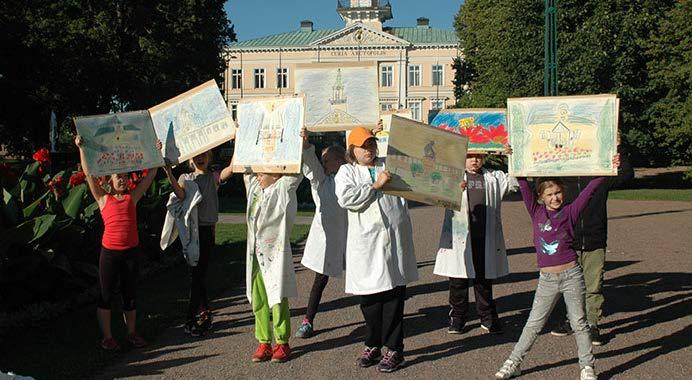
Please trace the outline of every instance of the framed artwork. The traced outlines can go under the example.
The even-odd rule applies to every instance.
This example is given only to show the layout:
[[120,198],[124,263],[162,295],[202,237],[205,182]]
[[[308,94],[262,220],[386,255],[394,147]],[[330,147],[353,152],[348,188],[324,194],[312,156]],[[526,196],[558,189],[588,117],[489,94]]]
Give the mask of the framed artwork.
[[118,173],[122,173],[163,166],[164,161],[160,151],[156,147],[157,138],[155,134],[149,113],[145,111],[130,112],[78,117],[73,118],[78,133],[83,141],[82,146],[85,156],[85,172],[93,176],[103,176]]
[[305,124],[308,130],[316,132],[341,131],[359,127],[374,129],[379,119],[379,97],[377,67],[376,62],[355,62],[351,63],[326,63],[300,64],[295,67],[295,93],[304,94],[306,102]]
[[430,124],[435,127],[466,136],[469,138],[469,151],[492,152],[500,152],[504,150],[504,146],[508,140],[506,113],[506,109],[443,109],[433,118]]
[[300,173],[303,147],[300,132],[304,124],[304,96],[294,97],[271,98],[242,101],[238,104],[238,129],[236,135],[233,168],[234,172]]
[[164,156],[173,163],[177,164],[216,147],[234,138],[236,128],[223,98],[215,81],[211,80],[203,84],[149,109],[156,134],[163,145]]
[[429,204],[457,210],[461,209],[462,194],[459,184],[464,180],[465,162],[468,144],[467,137],[445,131],[420,122],[394,115],[392,115],[391,126],[385,163],[385,168],[392,173],[392,179],[383,189],[386,193]]
[[617,153],[617,134],[619,102],[615,95],[601,95],[548,97],[522,98],[511,98],[507,101],[509,137],[513,152],[509,160],[509,173],[513,176],[539,177],[544,176],[617,176],[617,168],[612,165],[612,157]]

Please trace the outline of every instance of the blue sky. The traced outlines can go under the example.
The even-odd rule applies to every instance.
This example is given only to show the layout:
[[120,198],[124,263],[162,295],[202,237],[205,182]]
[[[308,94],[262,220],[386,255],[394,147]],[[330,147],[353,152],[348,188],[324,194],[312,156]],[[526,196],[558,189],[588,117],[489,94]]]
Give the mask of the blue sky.
[[[344,24],[336,12],[337,0],[227,0],[225,7],[226,11],[234,25],[238,40],[241,41],[296,30],[301,20],[308,19],[314,21],[314,29],[322,29],[341,28]],[[430,26],[437,28],[452,29],[453,19],[464,0],[390,0],[394,18],[385,23],[389,26],[415,26],[417,18],[422,16],[430,19]]]

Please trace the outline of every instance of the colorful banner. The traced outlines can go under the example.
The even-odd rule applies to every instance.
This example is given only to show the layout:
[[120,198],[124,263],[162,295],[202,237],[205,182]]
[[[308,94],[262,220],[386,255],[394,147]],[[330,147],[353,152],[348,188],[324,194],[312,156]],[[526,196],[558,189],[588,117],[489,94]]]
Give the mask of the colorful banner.
[[432,126],[469,137],[469,151],[503,151],[508,139],[508,135],[506,127],[506,109],[443,109],[435,116],[431,122]]

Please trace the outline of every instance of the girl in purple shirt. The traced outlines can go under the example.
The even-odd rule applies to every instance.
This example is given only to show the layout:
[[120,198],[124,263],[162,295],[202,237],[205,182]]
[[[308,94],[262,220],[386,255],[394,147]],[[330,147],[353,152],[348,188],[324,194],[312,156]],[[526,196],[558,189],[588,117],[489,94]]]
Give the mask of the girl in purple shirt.
[[[584,311],[585,285],[581,268],[577,264],[577,254],[571,247],[575,224],[581,211],[585,208],[595,190],[605,182],[604,176],[592,180],[584,189],[573,203],[563,206],[563,184],[559,178],[546,178],[536,182],[536,192],[532,191],[526,178],[518,178],[523,199],[532,221],[534,238],[540,275],[532,308],[526,324],[518,341],[509,357],[495,375],[496,379],[508,379],[521,374],[520,364],[546,322],[559,296],[563,295],[567,308],[568,316],[577,341],[581,380],[596,380],[589,327]],[[613,165],[618,167],[620,163],[619,154],[613,157]]]

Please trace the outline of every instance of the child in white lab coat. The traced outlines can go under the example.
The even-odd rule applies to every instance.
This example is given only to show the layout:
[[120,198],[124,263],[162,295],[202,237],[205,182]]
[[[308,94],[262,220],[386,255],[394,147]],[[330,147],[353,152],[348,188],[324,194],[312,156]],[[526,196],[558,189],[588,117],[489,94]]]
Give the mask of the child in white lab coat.
[[[251,303],[255,319],[255,335],[260,344],[252,358],[253,362],[262,362],[270,359],[274,362],[286,362],[290,357],[290,348],[288,342],[291,332],[288,298],[297,296],[296,276],[293,265],[290,243],[290,236],[297,211],[297,201],[296,190],[302,179],[303,175],[285,175],[265,173],[244,175],[248,201],[246,214],[248,230],[247,239],[246,294]],[[272,336],[276,342],[276,346],[272,348]]]
[[[382,162],[378,160],[376,140],[370,131],[364,128],[354,128],[349,135],[347,158],[351,164],[341,166],[335,178],[336,193],[339,204],[348,211],[348,223],[345,284],[347,293],[362,295],[360,304],[367,328],[366,347],[356,363],[361,367],[368,367],[379,362],[378,371],[392,372],[404,365],[403,344],[403,319],[406,285],[418,278],[412,235],[412,227],[406,201],[400,197],[384,194],[381,189],[391,178],[391,174],[383,168]],[[389,349],[383,357],[380,349],[383,345]]]
[[336,145],[329,146],[321,152],[322,164],[317,159],[314,146],[307,141],[307,132],[304,130],[303,175],[310,180],[312,196],[316,207],[315,214],[305,246],[301,264],[316,273],[310,294],[305,316],[296,334],[300,338],[310,338],[313,334],[314,319],[324,290],[330,277],[340,277],[344,269],[344,256],[346,247],[347,217],[346,210],[339,206],[335,192],[335,174],[345,162],[345,151],[343,147]]

